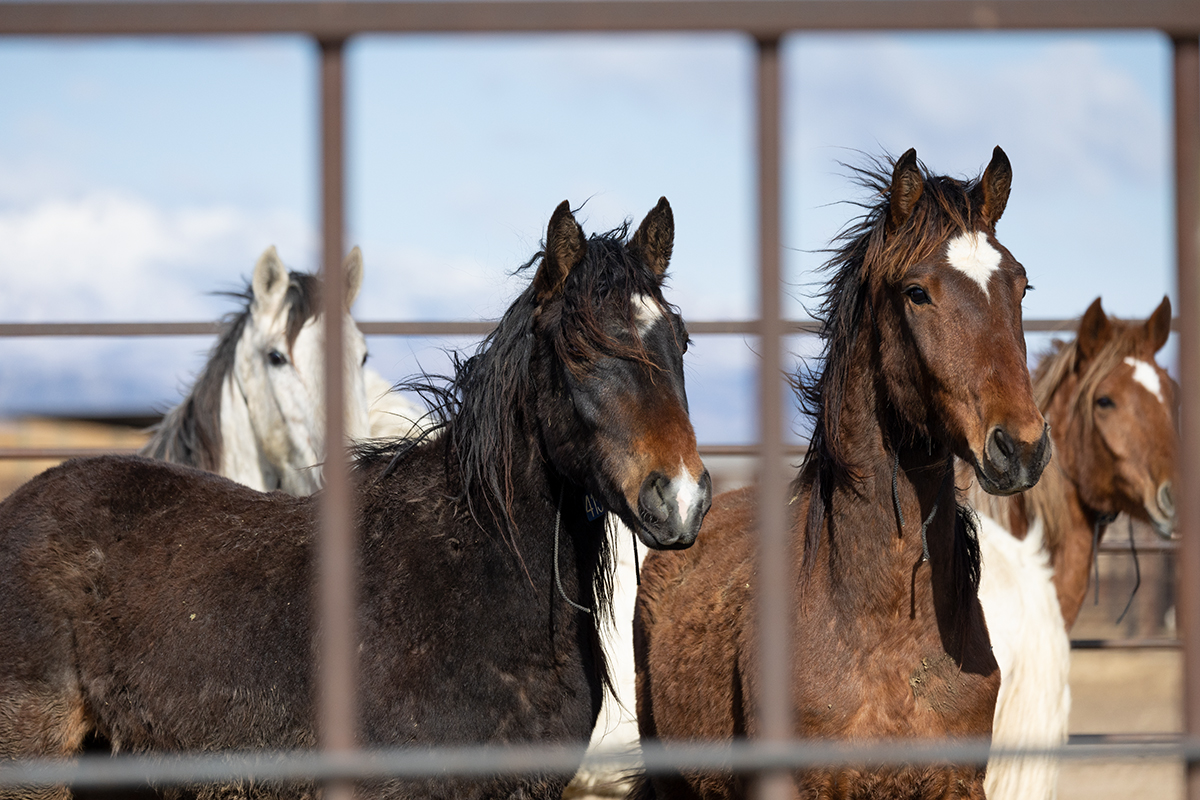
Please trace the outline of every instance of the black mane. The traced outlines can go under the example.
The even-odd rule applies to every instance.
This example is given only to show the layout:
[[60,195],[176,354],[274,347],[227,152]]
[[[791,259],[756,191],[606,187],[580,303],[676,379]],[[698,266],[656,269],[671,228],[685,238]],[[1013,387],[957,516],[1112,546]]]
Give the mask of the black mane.
[[[225,316],[221,333],[204,367],[184,400],[168,412],[161,421],[151,428],[151,437],[140,453],[151,458],[195,467],[217,473],[221,464],[223,445],[220,420],[222,385],[234,368],[237,346],[250,318],[253,293],[248,282],[243,291],[223,293],[242,302],[242,309]],[[304,324],[319,311],[320,280],[316,276],[291,271],[285,301],[288,309],[287,340],[289,346],[294,342]]]
[[[420,395],[435,423],[414,437],[361,443],[355,447],[355,466],[361,471],[386,462],[380,477],[386,477],[411,451],[438,430],[445,441],[447,485],[468,508],[476,523],[486,530],[494,527],[519,556],[520,529],[513,515],[514,482],[520,479],[513,454],[527,451],[526,441],[536,448],[537,423],[532,406],[534,378],[530,370],[539,340],[533,333],[538,316],[548,347],[569,373],[582,373],[600,356],[645,359],[638,335],[632,338],[633,345],[613,337],[605,327],[604,319],[618,313],[630,331],[637,331],[629,298],[640,292],[654,297],[666,307],[658,282],[647,267],[627,251],[628,222],[611,231],[590,236],[582,261],[570,271],[560,295],[538,307],[534,285],[526,287],[471,356],[452,353],[453,376],[422,374],[400,383],[397,388]],[[610,614],[612,559],[609,536],[597,536],[597,564],[589,597],[584,604]],[[542,249],[516,271],[536,270],[546,256]],[[551,482],[559,481],[551,464],[546,464]],[[555,501],[559,487],[551,485]]]

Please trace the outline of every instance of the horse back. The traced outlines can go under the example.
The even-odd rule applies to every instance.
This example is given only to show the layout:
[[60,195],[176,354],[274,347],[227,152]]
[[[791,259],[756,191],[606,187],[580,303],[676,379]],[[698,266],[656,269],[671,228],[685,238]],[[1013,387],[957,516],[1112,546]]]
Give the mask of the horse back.
[[308,544],[312,536],[311,503],[279,493],[261,494],[214,475],[137,457],[109,457],[70,461],[31,480],[0,505],[0,636],[16,644],[0,671],[0,682],[17,688],[8,695],[10,703],[35,694],[80,709],[81,726],[95,731],[121,750],[254,746],[268,740],[299,745],[311,743],[307,706],[281,703],[279,697],[308,697],[310,633],[307,628],[311,573]]

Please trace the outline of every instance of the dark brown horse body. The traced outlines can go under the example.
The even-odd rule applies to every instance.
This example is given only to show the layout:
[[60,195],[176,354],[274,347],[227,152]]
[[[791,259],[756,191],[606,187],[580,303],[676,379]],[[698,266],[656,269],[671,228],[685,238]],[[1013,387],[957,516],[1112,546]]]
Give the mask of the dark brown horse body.
[[[475,356],[460,363],[451,384],[424,387],[442,398],[443,430],[433,441],[394,443],[358,453],[355,475],[360,569],[361,740],[368,747],[499,742],[578,743],[581,757],[599,709],[604,669],[594,621],[608,603],[606,517],[587,520],[587,495],[634,528],[649,547],[685,547],[694,539],[711,497],[688,418],[681,369],[686,332],[660,291],[674,235],[671,211],[663,199],[627,244],[619,234],[585,239],[565,203],[554,213],[535,278]],[[260,493],[199,471],[130,457],[69,462],[32,480],[0,506],[0,759],[72,755],[90,735],[123,752],[313,747],[313,570],[316,500]],[[371,797],[559,797],[567,779],[560,775],[473,781],[396,782],[359,787]],[[299,797],[313,787],[256,785],[196,789],[201,796]],[[593,611],[577,612],[561,594]]]
[[[1011,177],[1008,160],[998,148],[980,181],[968,184],[926,174],[910,150],[888,171],[864,176],[885,199],[851,230],[829,266],[834,272],[822,309],[826,350],[823,371],[802,388],[815,419],[814,442],[793,488],[792,522],[796,537],[792,700],[798,737],[863,741],[883,737],[982,737],[990,732],[999,676],[977,598],[978,550],[969,516],[957,508],[952,468],[955,454],[973,464],[982,483],[997,493],[1018,492],[1035,483],[1050,453],[1045,424],[1034,403],[1025,358],[1019,303],[1027,285],[1023,269],[994,238],[994,226],[1006,204]],[[744,490],[717,497],[696,547],[683,553],[650,553],[643,569],[635,620],[639,723],[644,738],[663,740],[725,740],[757,734],[756,668],[755,493]],[[796,796],[808,798],[911,798],[982,797],[983,769],[972,766],[916,766],[892,769],[834,767],[801,771],[794,776]],[[666,797],[740,798],[746,787],[733,775],[688,773],[652,781],[644,793]]]
[[1150,525],[1162,536],[1170,537],[1175,526],[1174,484],[1177,443],[1177,407],[1175,383],[1154,357],[1166,343],[1171,326],[1171,305],[1167,297],[1146,321],[1125,321],[1106,316],[1098,297],[1084,314],[1076,340],[1063,343],[1040,361],[1032,379],[1039,405],[1051,427],[1055,453],[1040,483],[1025,494],[1003,499],[972,493],[972,502],[1023,540],[1033,519],[1041,519],[1063,619],[1068,629],[1073,625],[1087,592],[1096,527],[1123,512]]

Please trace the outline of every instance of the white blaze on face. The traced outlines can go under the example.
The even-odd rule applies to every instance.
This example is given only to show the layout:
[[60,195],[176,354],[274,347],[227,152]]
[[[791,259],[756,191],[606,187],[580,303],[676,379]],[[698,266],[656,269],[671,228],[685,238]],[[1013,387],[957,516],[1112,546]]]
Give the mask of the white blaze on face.
[[985,233],[977,231],[961,234],[950,241],[947,248],[946,258],[951,266],[976,282],[984,292],[985,296],[989,294],[988,283],[992,273],[998,269],[1001,259],[1001,253],[988,242]]
[[672,478],[668,487],[668,492],[674,492],[676,505],[682,520],[687,520],[693,507],[700,502],[702,495],[701,488],[697,478],[692,475],[681,458],[679,475]]
[[653,326],[664,314],[661,307],[653,297],[642,293],[638,293],[632,296],[631,300],[634,320],[640,336],[645,336]]
[[1160,403],[1165,403],[1160,379],[1156,368],[1145,361],[1131,357],[1126,357],[1123,361],[1134,369],[1133,379],[1158,399]]

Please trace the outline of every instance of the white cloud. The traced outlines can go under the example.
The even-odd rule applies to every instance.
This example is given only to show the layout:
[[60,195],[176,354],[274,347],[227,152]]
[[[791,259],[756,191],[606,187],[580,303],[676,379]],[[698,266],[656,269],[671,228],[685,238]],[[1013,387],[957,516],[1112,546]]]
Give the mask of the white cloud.
[[5,289],[0,296],[0,316],[10,321],[100,320],[179,320],[210,319],[226,310],[227,302],[210,296],[212,292],[240,287],[243,276],[248,276],[259,253],[267,246],[275,243],[289,265],[311,260],[312,237],[307,227],[291,215],[272,211],[250,211],[227,205],[195,206],[166,210],[128,193],[98,190],[76,196],[41,199],[22,207],[0,206],[0,274],[4,275]]

